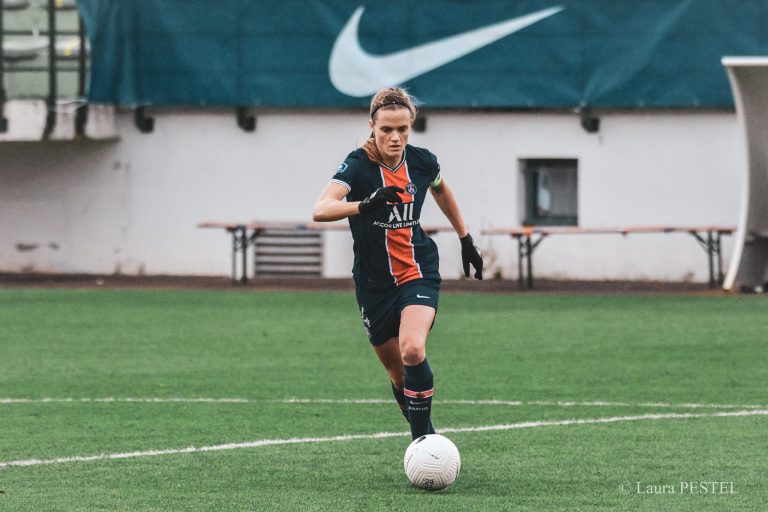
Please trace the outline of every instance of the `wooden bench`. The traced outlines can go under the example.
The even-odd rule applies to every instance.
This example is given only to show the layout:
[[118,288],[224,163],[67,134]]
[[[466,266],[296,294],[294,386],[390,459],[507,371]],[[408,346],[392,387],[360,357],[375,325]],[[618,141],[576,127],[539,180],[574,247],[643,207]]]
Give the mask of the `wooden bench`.
[[[324,231],[349,231],[348,221],[344,221],[326,223],[310,222],[276,222],[268,221],[234,222],[208,221],[197,224],[199,228],[223,229],[232,235],[232,263],[231,278],[233,283],[239,282],[246,285],[248,281],[247,264],[247,256],[248,248],[255,243],[259,237],[271,230]],[[422,226],[423,231],[429,235],[444,231],[454,231],[451,226]],[[240,258],[241,274],[238,278],[237,265]]]
[[518,243],[518,279],[520,288],[533,288],[533,255],[536,248],[546,237],[556,235],[575,235],[618,234],[624,235],[637,234],[670,233],[687,233],[693,236],[707,253],[709,270],[709,286],[713,288],[723,283],[721,236],[734,234],[735,227],[713,226],[695,226],[691,227],[671,226],[636,226],[617,228],[592,228],[572,226],[516,226],[508,227],[489,228],[483,231],[483,235],[506,235],[516,239]]

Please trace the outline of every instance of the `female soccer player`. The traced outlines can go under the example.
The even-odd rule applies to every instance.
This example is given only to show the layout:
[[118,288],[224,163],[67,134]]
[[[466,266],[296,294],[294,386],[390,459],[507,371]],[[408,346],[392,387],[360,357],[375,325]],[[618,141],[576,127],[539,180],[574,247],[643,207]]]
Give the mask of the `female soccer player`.
[[433,388],[433,375],[426,357],[426,339],[436,316],[441,278],[438,271],[438,253],[436,244],[422,231],[419,215],[428,189],[460,238],[465,277],[469,277],[470,263],[475,269],[475,278],[482,279],[482,257],[466,227],[454,196],[441,174],[436,157],[429,150],[407,145],[416,110],[409,95],[401,88],[387,88],[378,92],[371,101],[369,124],[373,132],[363,147],[349,154],[322,193],[313,210],[313,219],[318,222],[331,221],[348,218],[353,238],[354,261],[353,274],[361,317],[374,350],[388,372],[394,394],[403,414],[409,422],[413,439],[434,432],[430,419]]

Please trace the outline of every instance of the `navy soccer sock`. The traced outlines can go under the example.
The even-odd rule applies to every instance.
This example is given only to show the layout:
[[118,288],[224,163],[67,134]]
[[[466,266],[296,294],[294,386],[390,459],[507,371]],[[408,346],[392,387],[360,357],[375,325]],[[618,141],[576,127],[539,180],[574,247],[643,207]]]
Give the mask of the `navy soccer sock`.
[[[410,422],[408,412],[408,406],[406,398],[404,391],[397,388],[392,383],[392,388],[393,394],[400,408],[401,412],[410,425]],[[430,420],[428,427],[428,434],[433,434],[435,433],[434,429]]]
[[393,383],[392,385],[392,391],[395,398],[404,417],[408,422],[408,408],[405,395],[403,390],[398,389]]
[[405,365],[405,386],[404,393],[408,407],[409,420],[411,428],[412,438],[415,439],[426,434],[435,433],[430,420],[433,389],[433,375],[430,367],[426,359],[420,363],[413,366]]

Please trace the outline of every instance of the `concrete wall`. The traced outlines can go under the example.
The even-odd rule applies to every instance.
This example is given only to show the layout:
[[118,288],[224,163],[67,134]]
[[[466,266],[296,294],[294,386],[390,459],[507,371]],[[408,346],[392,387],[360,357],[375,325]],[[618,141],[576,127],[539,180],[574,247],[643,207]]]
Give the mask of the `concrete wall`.
[[[207,220],[309,220],[313,204],[340,161],[369,134],[364,111],[260,112],[256,132],[246,134],[237,127],[233,111],[153,111],[155,132],[143,135],[135,128],[130,111],[116,114],[118,141],[0,142],[0,271],[228,275],[230,268],[229,236],[222,231],[197,229],[196,223]],[[454,189],[470,229],[479,239],[490,267],[488,275],[516,277],[516,246],[510,238],[478,236],[482,228],[515,225],[522,221],[520,158],[577,158],[579,162],[579,224],[588,227],[663,224],[687,225],[714,224],[736,225],[745,167],[736,116],[729,112],[604,113],[599,134],[585,133],[575,114],[438,112],[428,114],[427,132],[412,134],[411,143],[427,147],[439,156],[445,181]],[[557,236],[544,241],[535,253],[537,277],[607,279],[706,280],[706,254],[688,234],[636,235]],[[351,265],[351,240],[347,233],[326,234],[325,274],[330,277],[348,276]],[[445,278],[459,277],[459,244],[452,233],[436,235],[441,254],[441,269]],[[430,198],[422,219],[423,224],[448,224]],[[730,254],[730,239],[726,239],[724,255]]]

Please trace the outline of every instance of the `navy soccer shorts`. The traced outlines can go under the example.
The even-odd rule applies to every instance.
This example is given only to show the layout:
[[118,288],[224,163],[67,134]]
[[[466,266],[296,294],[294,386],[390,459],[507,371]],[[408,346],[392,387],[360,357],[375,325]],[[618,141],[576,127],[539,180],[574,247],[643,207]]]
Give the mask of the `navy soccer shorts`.
[[363,322],[371,344],[376,346],[381,345],[390,339],[399,335],[400,319],[401,311],[408,305],[423,305],[438,309],[440,282],[426,279],[416,279],[390,289],[379,291],[356,288],[356,295]]

